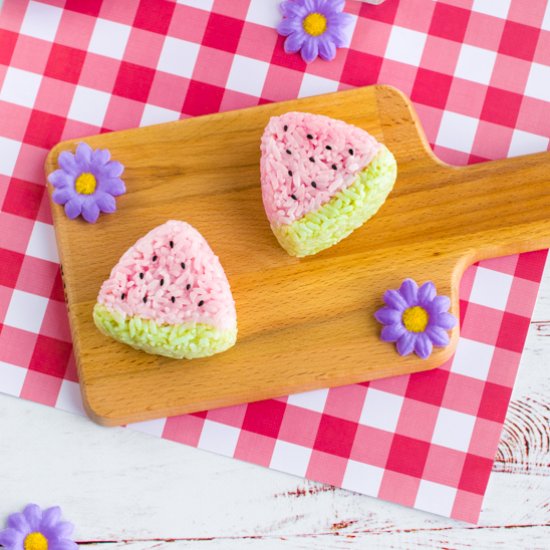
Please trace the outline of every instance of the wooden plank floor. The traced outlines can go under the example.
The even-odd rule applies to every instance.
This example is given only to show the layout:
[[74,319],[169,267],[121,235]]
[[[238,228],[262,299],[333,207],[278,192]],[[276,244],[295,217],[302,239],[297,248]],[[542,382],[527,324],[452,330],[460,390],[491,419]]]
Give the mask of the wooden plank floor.
[[0,452],[3,468],[0,478],[0,521],[30,500],[44,505],[61,504],[67,516],[77,525],[76,538],[91,549],[114,550],[125,548],[129,550],[189,548],[264,549],[425,548],[548,548],[550,527],[550,267],[549,261],[532,324],[479,525],[472,526],[329,487],[123,429],[103,429],[82,418],[0,394]]

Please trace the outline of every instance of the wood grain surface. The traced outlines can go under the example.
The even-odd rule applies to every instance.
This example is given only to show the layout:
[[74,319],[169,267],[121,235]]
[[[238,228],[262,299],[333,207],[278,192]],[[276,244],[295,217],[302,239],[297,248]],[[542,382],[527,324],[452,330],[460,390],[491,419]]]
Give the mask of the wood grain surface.
[[102,429],[84,418],[0,394],[0,454],[3,466],[0,476],[0,526],[8,515],[33,500],[42,506],[61,505],[65,517],[76,525],[75,540],[89,550],[260,549],[392,549],[397,550],[421,548],[547,550],[550,537],[550,376],[550,258],[527,339],[527,342],[478,526],[473,526],[305,480],[126,429]]
[[[454,329],[450,347],[436,350],[430,359],[400,358],[392,346],[379,342],[379,329],[373,317],[385,289],[398,286],[404,277],[434,281],[440,293],[451,296],[453,313],[458,316],[458,284],[465,268],[478,259],[550,246],[550,201],[548,168],[550,155],[541,154],[459,168],[442,164],[431,152],[409,100],[392,88],[376,86],[99,136],[84,140],[93,147],[107,148],[126,166],[125,179],[129,193],[119,199],[119,211],[94,225],[67,220],[58,204],[53,210],[81,384],[88,414],[101,424],[112,425],[172,415],[433,368],[453,354],[459,332]],[[300,260],[288,256],[276,243],[263,212],[259,183],[259,140],[269,117],[292,110],[301,110],[328,115],[361,126],[387,145],[397,158],[400,173],[394,190],[378,215],[344,241],[314,257]],[[205,236],[222,261],[233,289],[239,320],[239,341],[233,349],[212,358],[183,362],[146,355],[102,336],[94,327],[91,313],[99,287],[122,253],[143,233],[169,219],[182,219],[192,224]],[[48,157],[47,174],[56,168],[59,151],[76,148],[77,141],[59,144]]]

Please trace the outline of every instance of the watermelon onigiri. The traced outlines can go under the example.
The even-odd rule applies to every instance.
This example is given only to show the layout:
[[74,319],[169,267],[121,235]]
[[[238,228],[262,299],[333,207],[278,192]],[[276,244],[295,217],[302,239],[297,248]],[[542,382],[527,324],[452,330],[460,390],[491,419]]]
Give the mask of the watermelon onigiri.
[[397,167],[395,159],[389,150],[364,130],[327,116],[298,112],[290,112],[280,116],[272,117],[263,134],[261,145],[261,179],[263,203],[272,229],[280,244],[290,255],[300,257],[317,253],[337,243],[358,228],[378,211],[392,189],[397,175]]
[[93,313],[95,324],[101,332],[135,348],[151,353],[179,359],[188,359],[209,356],[226,350],[235,344],[237,335],[236,309],[229,284],[221,264],[202,235],[190,225],[181,221],[170,221],[152,230],[125,252],[101,288]]

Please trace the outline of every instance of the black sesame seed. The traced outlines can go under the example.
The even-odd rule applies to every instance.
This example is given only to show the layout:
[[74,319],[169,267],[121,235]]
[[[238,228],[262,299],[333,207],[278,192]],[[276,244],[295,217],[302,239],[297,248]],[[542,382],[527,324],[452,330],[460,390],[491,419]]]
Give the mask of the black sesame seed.
[[172,303],[175,303],[175,297],[172,296],[171,299]]
[[311,140],[312,138],[313,140],[313,135],[309,134],[307,134],[307,138]]
[[292,199],[296,201],[297,200],[297,196],[296,198],[295,194],[292,194],[290,195]]
[[169,241],[169,245],[171,249],[172,248],[174,247],[174,243],[173,241]]
[[332,167],[333,170],[337,170],[337,165],[335,164],[333,164]]
[[349,154],[353,156],[354,155],[354,151],[351,147],[349,150]]
[[309,160],[311,162],[315,162],[315,161],[314,157],[310,157]]
[[185,262],[181,262],[181,264],[180,264],[183,270],[184,269],[186,268]]
[[288,129],[288,125],[284,125],[284,131],[286,132]]
[[158,259],[157,255],[154,255],[152,259],[153,263],[154,262]]
[[121,295],[121,300],[124,300],[126,296],[125,292],[124,294],[123,292]]
[[186,286],[186,289],[189,290],[190,290],[191,286],[192,285],[188,283]]
[[139,275],[139,278],[142,279],[144,278],[144,274],[142,271]]
[[164,284],[164,279],[161,279],[160,282],[160,286],[163,286]]
[[316,182],[314,181],[312,181],[311,184],[312,187],[316,188],[317,186]]
[[328,150],[332,150],[332,147],[329,145],[327,145],[326,148]]
[[144,296],[143,299],[143,303],[147,303],[147,296]]
[[291,178],[293,176],[293,172],[290,170],[289,169],[288,174]]
[[289,156],[290,155],[292,154],[290,150],[288,149],[287,148],[286,152]]
[[204,301],[202,300],[201,299],[198,303],[199,308],[200,307],[204,305]]

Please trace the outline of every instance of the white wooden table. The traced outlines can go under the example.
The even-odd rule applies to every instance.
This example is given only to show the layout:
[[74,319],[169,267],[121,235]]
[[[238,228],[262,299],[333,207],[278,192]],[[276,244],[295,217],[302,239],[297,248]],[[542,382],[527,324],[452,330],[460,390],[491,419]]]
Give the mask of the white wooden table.
[[103,550],[125,547],[134,550],[149,548],[220,548],[235,549],[258,548],[398,548],[431,547],[460,548],[550,548],[550,265],[549,261],[533,320],[479,526],[464,524],[307,481],[128,430],[102,428],[83,418],[0,394],[0,524],[7,515],[32,501],[44,506],[61,504],[66,517],[76,524],[75,539]]

